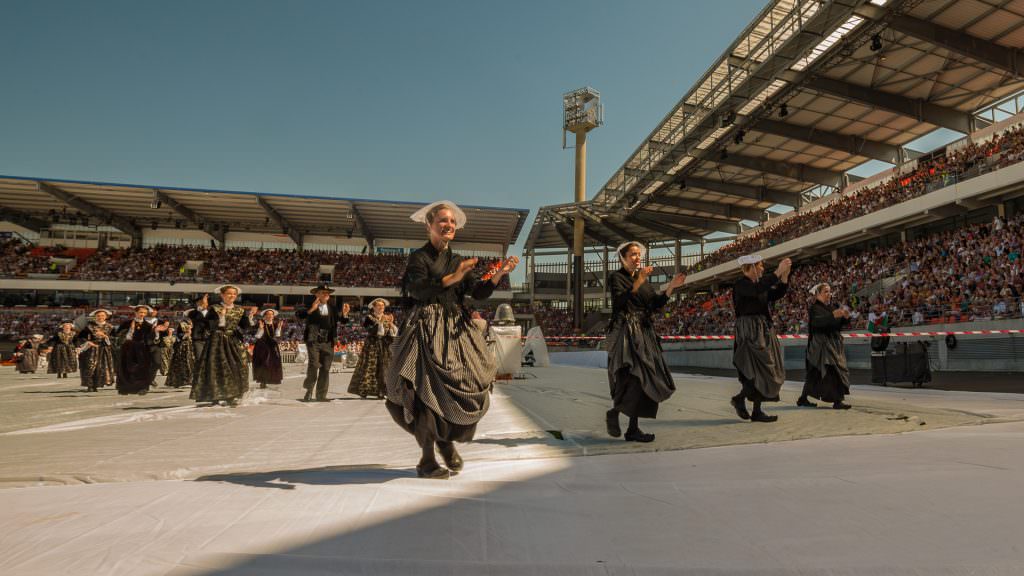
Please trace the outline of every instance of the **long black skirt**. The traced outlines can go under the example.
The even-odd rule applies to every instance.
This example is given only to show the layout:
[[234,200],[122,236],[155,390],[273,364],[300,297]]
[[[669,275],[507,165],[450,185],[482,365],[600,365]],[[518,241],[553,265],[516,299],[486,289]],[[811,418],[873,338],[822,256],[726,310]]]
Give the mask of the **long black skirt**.
[[150,372],[153,359],[149,346],[142,340],[125,340],[119,359],[117,384],[116,388],[120,394],[133,394],[148,390],[151,382],[151,376]]
[[608,380],[614,409],[631,417],[656,418],[660,402],[667,400],[676,390],[671,373],[664,358],[660,342],[649,320],[637,314],[628,314],[612,326],[607,339],[608,353]]
[[435,440],[464,442],[472,440],[476,426],[489,409],[489,394],[496,370],[496,364],[483,336],[460,311],[447,309],[439,303],[413,309],[406,326],[392,348],[392,359],[385,372],[385,384],[389,410],[402,428],[414,434],[418,425],[430,430]]
[[785,371],[782,353],[775,330],[765,317],[759,316],[740,316],[736,321],[736,334],[734,344],[733,364],[737,369],[739,379],[743,385],[743,393],[748,400],[757,401],[778,401],[780,391],[785,379]]
[[260,338],[254,343],[252,364],[253,380],[265,384],[280,384],[283,379],[283,368],[279,346],[276,341]]

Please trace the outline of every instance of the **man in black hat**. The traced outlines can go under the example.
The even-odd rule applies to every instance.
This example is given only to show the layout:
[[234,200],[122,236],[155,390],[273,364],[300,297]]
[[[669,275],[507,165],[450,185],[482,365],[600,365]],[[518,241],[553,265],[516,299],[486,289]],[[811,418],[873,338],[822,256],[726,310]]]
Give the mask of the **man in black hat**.
[[334,354],[334,344],[337,339],[337,323],[347,324],[349,320],[348,315],[350,307],[347,303],[343,304],[340,312],[330,301],[334,290],[322,283],[310,291],[316,297],[308,309],[299,308],[296,312],[296,318],[305,321],[304,339],[307,347],[308,357],[307,374],[303,384],[306,391],[303,401],[312,401],[314,386],[316,401],[327,401],[330,369]]
[[[197,308],[187,311],[187,316],[192,324],[192,330],[191,334],[195,360],[197,366],[200,365],[202,356],[205,349],[210,332],[209,326],[205,319],[209,311],[208,294],[202,294],[193,298],[193,302]],[[200,370],[193,370],[193,379],[192,386],[196,388],[200,374]]]

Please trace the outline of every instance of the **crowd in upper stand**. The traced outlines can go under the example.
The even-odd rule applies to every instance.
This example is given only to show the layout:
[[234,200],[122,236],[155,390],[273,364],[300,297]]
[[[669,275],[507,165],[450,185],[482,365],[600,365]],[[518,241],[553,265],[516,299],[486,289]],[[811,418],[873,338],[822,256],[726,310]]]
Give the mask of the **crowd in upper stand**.
[[[806,333],[807,307],[811,300],[809,289],[818,282],[829,282],[833,288],[833,301],[851,308],[854,328],[863,329],[882,322],[883,314],[890,326],[904,326],[943,322],[963,322],[1024,316],[1021,296],[1024,292],[1024,267],[1021,256],[1024,249],[1024,214],[1005,222],[997,218],[990,223],[973,225],[928,236],[906,243],[840,258],[835,261],[803,263],[794,266],[787,295],[774,308],[776,326],[780,333]],[[728,290],[716,295],[677,301],[669,305],[657,318],[658,332],[664,334],[731,334],[734,320]]]
[[955,181],[1007,166],[1024,160],[1024,126],[1015,126],[983,143],[970,143],[954,151],[938,155],[926,160],[922,158],[913,172],[893,177],[877,185],[847,194],[837,195],[835,199],[818,209],[793,215],[774,225],[769,222],[763,229],[755,231],[714,252],[699,263],[693,270],[703,270],[734,259],[741,255],[755,252],[877,211],[933,191]]
[[[79,261],[75,267],[61,274],[62,278],[74,280],[104,280],[158,282],[189,282],[288,285],[311,285],[321,281],[321,266],[333,266],[333,285],[345,287],[397,287],[404,272],[407,257],[402,255],[366,255],[327,251],[262,250],[235,248],[225,250],[196,246],[158,246],[137,250],[109,249],[95,252]],[[60,248],[33,247],[16,240],[9,240],[0,245],[0,276],[15,277],[41,273],[53,273],[56,269],[50,258],[63,253]],[[482,272],[496,259],[481,259],[477,269]],[[203,262],[198,270],[188,269],[188,261]],[[498,289],[509,290],[509,284],[506,276]]]

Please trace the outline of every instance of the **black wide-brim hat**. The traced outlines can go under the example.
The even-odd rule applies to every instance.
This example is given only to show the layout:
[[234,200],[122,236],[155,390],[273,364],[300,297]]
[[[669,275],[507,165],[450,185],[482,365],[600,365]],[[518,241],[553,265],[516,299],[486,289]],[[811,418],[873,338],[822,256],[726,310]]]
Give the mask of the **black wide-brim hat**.
[[322,283],[310,290],[310,294],[316,294],[318,291],[325,290],[332,294],[336,291],[332,288],[330,288],[326,283]]

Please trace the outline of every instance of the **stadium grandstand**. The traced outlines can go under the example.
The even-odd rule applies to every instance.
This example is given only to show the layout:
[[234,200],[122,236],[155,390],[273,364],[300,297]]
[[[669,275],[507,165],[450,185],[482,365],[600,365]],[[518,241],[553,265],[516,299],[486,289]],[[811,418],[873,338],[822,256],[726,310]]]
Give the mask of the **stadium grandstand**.
[[[172,319],[190,307],[193,294],[212,293],[223,283],[240,285],[246,305],[279,307],[288,321],[292,310],[318,282],[329,282],[337,291],[335,295],[359,309],[373,297],[391,298],[396,314],[401,315],[398,286],[409,253],[427,241],[423,227],[408,217],[423,204],[388,201],[190,189],[0,176],[0,339],[22,338],[35,333],[50,334],[61,319],[79,317],[97,306],[114,308],[118,317],[127,315],[128,305],[150,304]],[[523,209],[465,206],[470,221],[453,247],[461,254],[481,257],[480,269],[504,255],[517,240],[530,211]],[[511,289],[506,278],[493,298],[495,302],[511,300]],[[293,322],[285,340],[301,337],[301,324]],[[353,323],[346,340],[362,339],[361,329]]]
[[[1021,317],[1024,280],[1020,258],[1024,220],[1024,53],[1024,13],[1018,3],[969,0],[888,0],[815,2],[772,1],[668,113],[590,201],[540,207],[526,239],[529,297],[544,311],[541,325],[563,326],[569,302],[568,259],[575,219],[584,219],[587,250],[584,306],[592,311],[583,331],[596,332],[608,304],[603,281],[620,265],[613,248],[628,239],[645,242],[658,281],[680,271],[688,273],[686,291],[658,323],[661,335],[730,335],[733,319],[728,284],[740,274],[734,259],[755,252],[774,262],[790,256],[795,262],[793,288],[779,314],[787,332],[805,331],[806,288],[823,279],[838,284],[840,298],[855,310],[857,328],[881,320],[900,326],[969,322],[990,324]],[[951,134],[938,149],[917,150],[912,146],[938,134]]]

